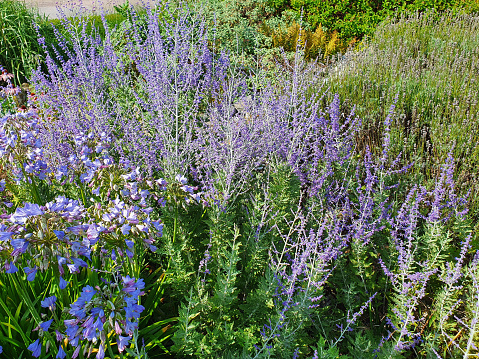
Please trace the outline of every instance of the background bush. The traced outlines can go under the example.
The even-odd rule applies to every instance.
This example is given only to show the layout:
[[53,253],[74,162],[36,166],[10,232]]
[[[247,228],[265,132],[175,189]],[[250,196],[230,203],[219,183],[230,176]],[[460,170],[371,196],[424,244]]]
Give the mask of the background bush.
[[[27,8],[24,2],[12,0],[0,0],[0,63],[11,73],[15,75],[14,83],[18,85],[25,82],[31,75],[33,70],[42,64],[44,69],[44,51],[37,39],[39,34],[45,38],[48,45],[54,42],[55,37],[52,25],[56,27],[60,32],[66,33],[59,19],[49,19],[45,16],[41,16],[36,10]],[[100,15],[96,16],[90,16],[87,26],[89,32],[95,29],[102,38],[105,32]],[[118,13],[113,14],[106,14],[106,19],[109,26],[114,26],[121,23],[126,18]]]
[[470,190],[471,214],[477,216],[477,133],[478,108],[477,103],[479,74],[477,70],[477,29],[479,22],[477,14],[454,16],[451,10],[439,16],[433,10],[422,14],[402,15],[381,24],[372,37],[362,49],[348,52],[331,74],[328,83],[333,93],[338,92],[343,99],[351,104],[359,104],[356,108],[358,115],[364,119],[362,131],[358,139],[358,146],[364,150],[368,146],[372,150],[380,151],[380,142],[382,130],[382,119],[396,93],[400,94],[396,109],[398,115],[394,118],[392,134],[395,155],[402,153],[403,163],[414,162],[414,175],[425,181],[433,181],[437,174],[433,169],[436,164],[444,160],[451,150],[458,161],[459,185],[463,194]]
[[427,9],[434,9],[438,11],[443,11],[449,9],[453,9],[458,10],[463,8],[470,12],[478,10],[479,3],[475,0],[466,1],[460,0],[402,0],[384,1],[380,0],[368,1],[344,1],[328,0],[324,1],[306,0],[276,1],[272,0],[268,3],[278,11],[292,9],[297,14],[303,14],[304,18],[313,29],[317,28],[319,24],[330,31],[338,31],[342,39],[349,41],[354,38],[361,40],[367,35],[371,36],[374,32],[376,26],[388,17],[393,16],[398,12],[405,12],[424,11]]
[[18,85],[26,81],[26,77],[31,74],[31,70],[37,66],[41,61],[43,51],[36,40],[37,36],[33,22],[38,16],[32,11],[28,10],[22,2],[11,0],[0,0],[0,63],[9,71],[15,74],[15,81]]

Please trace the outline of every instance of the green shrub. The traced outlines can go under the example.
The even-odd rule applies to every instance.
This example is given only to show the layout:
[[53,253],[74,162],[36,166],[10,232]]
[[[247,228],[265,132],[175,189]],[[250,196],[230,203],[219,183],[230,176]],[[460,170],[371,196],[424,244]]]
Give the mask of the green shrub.
[[342,39],[349,41],[354,38],[361,39],[367,35],[372,35],[377,25],[389,16],[393,16],[397,11],[404,12],[424,11],[431,8],[441,11],[449,9],[465,9],[469,12],[473,11],[478,8],[478,4],[477,0],[403,0],[379,1],[363,0],[359,1],[353,0],[347,0],[343,1],[333,0],[320,1],[316,0],[305,0],[275,1],[271,0],[270,3],[277,9],[283,10],[293,9],[297,15],[303,14],[304,17],[313,28],[317,28],[319,24],[331,31],[338,31]]

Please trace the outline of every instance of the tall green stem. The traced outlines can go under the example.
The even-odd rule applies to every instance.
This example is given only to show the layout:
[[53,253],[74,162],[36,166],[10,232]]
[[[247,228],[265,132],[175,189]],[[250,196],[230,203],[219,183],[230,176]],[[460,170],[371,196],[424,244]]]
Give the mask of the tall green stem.
[[37,185],[36,184],[33,176],[27,174],[23,166],[21,166],[22,172],[25,179],[30,179],[31,183],[28,183],[28,187],[30,188],[30,192],[33,198],[35,203],[39,205],[42,205],[41,197],[40,196]]
[[116,358],[115,357],[115,356],[112,350],[110,343],[110,338],[107,337],[106,339],[108,351],[111,358],[112,359]]

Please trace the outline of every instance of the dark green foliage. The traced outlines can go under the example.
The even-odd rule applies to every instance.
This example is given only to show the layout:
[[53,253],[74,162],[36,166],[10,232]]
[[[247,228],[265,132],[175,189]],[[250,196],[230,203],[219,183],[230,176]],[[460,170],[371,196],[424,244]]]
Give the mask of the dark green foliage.
[[399,11],[410,12],[417,11],[421,12],[432,8],[442,12],[447,9],[465,7],[471,12],[474,3],[477,7],[477,2],[473,1],[443,0],[394,0],[390,1],[378,0],[363,0],[359,1],[351,0],[328,0],[324,1],[312,0],[290,0],[289,5],[298,13],[302,13],[314,29],[320,24],[332,31],[336,30],[340,33],[341,39],[350,40],[355,37],[361,39],[367,35],[372,35],[377,25],[387,18],[393,16]]
[[11,73],[15,74],[15,83],[19,85],[24,82],[29,75],[32,69],[36,68],[41,61],[42,55],[42,50],[37,41],[37,34],[35,30],[33,22],[35,18],[33,11],[27,9],[23,3],[13,0],[0,0],[0,63]]
[[[196,266],[188,265],[186,258],[182,261],[184,268],[178,268],[173,276],[189,273],[195,277],[194,285],[184,292],[183,297],[177,297],[182,303],[179,310],[179,320],[174,337],[175,344],[171,349],[181,355],[202,358],[216,357],[233,358],[248,358],[252,356],[251,348],[261,341],[260,330],[268,320],[277,316],[278,307],[274,303],[271,297],[275,290],[275,280],[268,264],[270,244],[276,236],[268,230],[276,221],[286,231],[283,219],[289,217],[298,200],[299,187],[284,167],[268,177],[264,174],[258,176],[256,189],[249,198],[241,198],[226,211],[213,208],[207,209],[205,234],[206,238],[194,254],[198,259],[190,262]],[[290,346],[286,341],[276,343],[276,350],[287,356],[294,351],[293,338],[302,338],[297,334],[291,338]],[[264,197],[264,187],[268,184],[272,187],[268,189],[277,194],[271,203],[270,199]],[[208,273],[205,272],[206,267],[201,267],[198,260],[204,258],[206,248],[209,257],[207,265]],[[277,211],[275,218],[269,216],[270,205]],[[177,282],[173,278],[171,290],[177,292]],[[291,320],[299,320],[299,312],[297,317]]]

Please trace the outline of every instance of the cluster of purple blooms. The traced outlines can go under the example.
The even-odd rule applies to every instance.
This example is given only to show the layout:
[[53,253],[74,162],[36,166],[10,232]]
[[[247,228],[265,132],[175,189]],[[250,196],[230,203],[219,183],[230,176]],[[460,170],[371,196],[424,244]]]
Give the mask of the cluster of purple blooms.
[[[125,275],[118,283],[106,283],[101,289],[98,285],[94,288],[90,286],[85,286],[77,300],[71,304],[68,313],[74,318],[64,320],[65,330],[63,335],[59,330],[55,329],[56,340],[60,342],[56,358],[62,359],[66,358],[65,345],[65,338],[75,348],[71,358],[77,358],[82,348],[90,355],[96,342],[100,342],[96,358],[101,359],[105,358],[105,347],[111,344],[107,343],[107,334],[114,331],[117,336],[117,344],[119,352],[123,352],[128,345],[134,333],[138,328],[138,321],[144,307],[138,304],[139,297],[143,295],[144,283],[142,279],[137,280]],[[40,357],[42,350],[42,341],[40,337],[28,347],[34,357]],[[55,309],[57,298],[52,296],[41,301],[41,307],[49,309],[52,313]],[[54,318],[41,322],[35,330],[41,329],[41,333],[48,332],[54,320]],[[82,341],[90,342],[90,346],[81,346]],[[46,351],[50,344],[48,342]]]
[[138,304],[138,299],[143,293],[144,283],[142,279],[137,280],[126,276],[121,278],[121,283],[107,283],[103,288],[87,286],[83,288],[80,296],[70,307],[69,313],[75,319],[64,320],[66,336],[70,344],[76,348],[72,357],[76,359],[81,348],[80,341],[85,340],[93,343],[100,342],[96,358],[103,359],[105,354],[106,339],[106,335],[112,331],[116,332],[118,349],[121,354],[129,343],[134,332],[138,327],[138,321],[144,307]]
[[0,156],[4,159],[8,159],[3,166],[14,175],[17,183],[25,179],[25,177],[34,176],[42,180],[46,179],[49,169],[43,155],[42,141],[38,138],[39,119],[37,114],[33,109],[26,112],[18,112],[12,115],[6,115],[0,119]]
[[[60,290],[65,289],[69,283],[65,277],[77,274],[83,269],[97,270],[91,265],[93,255],[99,255],[120,265],[127,259],[133,261],[136,251],[146,249],[156,251],[155,243],[163,232],[163,225],[160,219],[152,219],[153,205],[165,206],[170,185],[165,179],[152,180],[142,175],[139,168],[131,167],[127,161],[116,163],[108,152],[113,139],[103,132],[96,136],[92,133],[76,135],[72,142],[78,151],[72,151],[64,163],[58,163],[45,156],[41,141],[38,137],[39,119],[37,112],[33,110],[6,116],[1,119],[0,138],[0,157],[4,168],[14,175],[17,184],[35,185],[39,180],[62,185],[68,182],[79,184],[92,204],[87,208],[84,201],[68,198],[61,195],[44,205],[36,203],[25,202],[12,212],[10,202],[2,201],[4,211],[0,218],[0,267],[7,275],[19,272],[21,267],[28,281],[34,281],[38,271],[53,270],[58,276]],[[64,338],[74,347],[73,358],[77,357],[81,349],[87,350],[83,343],[88,342],[90,353],[98,345],[97,358],[104,358],[107,334],[113,329],[117,335],[117,348],[121,352],[128,346],[144,308],[138,302],[143,293],[144,283],[142,279],[137,280],[126,275],[118,277],[118,282],[108,282],[103,288],[87,286],[83,288],[81,295],[70,307],[68,314],[74,318],[64,320],[64,330],[54,317],[38,324],[41,336],[28,347],[34,357],[41,356],[43,333],[48,333],[53,323],[56,340],[60,342],[56,358],[64,359],[66,355],[64,344]],[[186,203],[198,203],[201,195],[196,188],[188,185],[185,177],[178,175],[171,184]],[[51,296],[41,302],[42,307],[55,312],[57,297]],[[0,181],[1,191],[5,190],[8,179]],[[47,341],[47,352],[51,343]]]
[[[118,199],[110,201],[104,208],[99,204],[94,205],[92,211],[101,220],[91,223],[90,211],[77,201],[60,196],[54,201],[42,206],[36,204],[28,203],[23,207],[19,207],[12,215],[4,214],[0,226],[2,226],[0,252],[5,254],[4,258],[8,258],[2,265],[7,274],[17,272],[16,262],[21,262],[22,256],[26,254],[35,265],[27,270],[29,280],[33,279],[38,268],[44,270],[54,263],[58,263],[58,271],[61,276],[65,273],[65,265],[70,273],[76,273],[83,267],[88,267],[86,260],[91,261],[91,252],[99,248],[103,252],[109,249],[109,254],[113,259],[124,254],[131,258],[134,254],[134,241],[140,241],[149,249],[155,251],[154,241],[162,235],[163,226],[160,220],[152,220],[149,215],[151,208],[143,209],[136,206],[128,205]],[[117,235],[111,237],[112,232]]]

